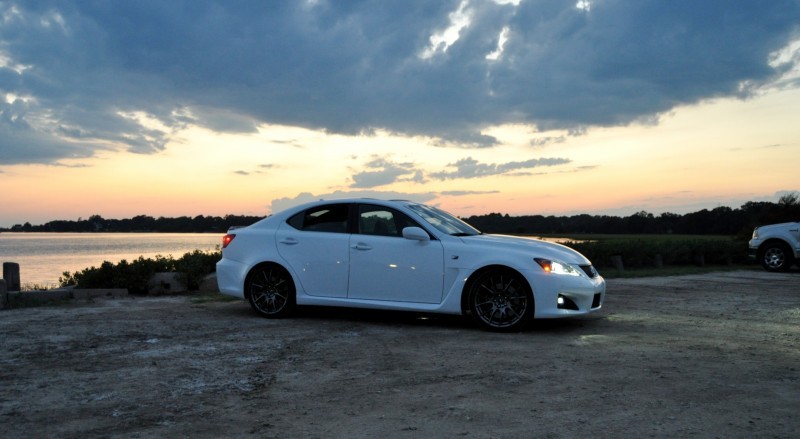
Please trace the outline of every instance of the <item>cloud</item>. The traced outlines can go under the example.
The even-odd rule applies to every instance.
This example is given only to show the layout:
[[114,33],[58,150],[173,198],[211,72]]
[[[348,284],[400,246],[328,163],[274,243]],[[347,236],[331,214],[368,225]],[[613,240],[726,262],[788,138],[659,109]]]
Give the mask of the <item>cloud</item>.
[[503,163],[499,164],[490,164],[480,163],[471,157],[467,157],[454,163],[448,164],[448,167],[455,167],[455,171],[446,171],[431,173],[429,177],[440,180],[444,180],[462,178],[478,178],[496,175],[513,174],[517,171],[546,166],[555,166],[570,163],[571,159],[561,158],[552,158],[532,159],[524,161]]
[[461,196],[476,195],[480,195],[500,193],[501,192],[497,190],[483,191],[479,191],[457,190],[451,191],[442,191],[440,194],[443,196]]
[[[585,130],[589,127],[622,125],[641,121],[658,122],[658,116],[678,106],[726,96],[744,97],[798,68],[800,5],[796,0],[777,0],[633,2],[620,0],[566,2],[559,0],[500,2],[466,0],[382,2],[293,1],[247,2],[200,0],[97,2],[50,0],[31,2],[11,0],[0,3],[0,164],[35,162],[50,163],[64,158],[92,156],[97,148],[115,148],[148,155],[162,150],[174,131],[191,124],[226,132],[253,132],[260,122],[302,127],[347,134],[381,131],[438,138],[443,145],[492,146],[497,140],[481,133],[485,127],[507,123],[524,123],[547,129]],[[125,117],[135,111],[158,123],[158,128],[140,118]],[[362,184],[380,175],[362,176]]]
[[775,144],[771,144],[759,146],[749,147],[738,147],[728,148],[728,151],[735,152],[749,151],[777,149],[787,147],[790,145],[781,144],[777,143]]
[[538,148],[553,144],[563,143],[567,140],[565,136],[558,136],[556,137],[550,136],[546,137],[536,138],[530,141],[530,145]]
[[387,159],[377,157],[373,157],[371,161],[366,164],[366,167],[373,170],[358,172],[352,176],[353,182],[350,186],[352,188],[371,188],[386,185],[400,181],[411,181],[421,183],[425,181],[423,172],[416,169],[414,164],[409,162],[401,163],[391,161]]

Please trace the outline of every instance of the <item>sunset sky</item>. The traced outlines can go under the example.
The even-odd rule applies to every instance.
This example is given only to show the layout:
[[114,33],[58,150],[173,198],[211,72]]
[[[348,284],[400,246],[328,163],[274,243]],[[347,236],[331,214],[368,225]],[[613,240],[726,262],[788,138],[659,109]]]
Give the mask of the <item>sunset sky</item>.
[[351,196],[412,199],[439,206],[460,216],[489,213],[566,215],[583,213],[629,215],[639,211],[684,213],[721,206],[740,207],[745,201],[776,201],[783,193],[800,190],[800,1],[513,0],[291,1],[154,0],[134,1],[0,1],[0,227],[98,215],[109,218],[242,214],[262,216],[303,201]]

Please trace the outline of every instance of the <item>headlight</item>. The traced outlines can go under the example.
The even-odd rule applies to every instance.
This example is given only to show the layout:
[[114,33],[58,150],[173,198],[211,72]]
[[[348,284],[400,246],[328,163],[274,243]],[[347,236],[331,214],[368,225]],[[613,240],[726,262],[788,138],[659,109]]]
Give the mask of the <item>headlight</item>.
[[758,228],[756,227],[753,232],[752,237],[752,239],[758,239]]
[[571,266],[567,264],[562,263],[558,261],[540,258],[534,258],[535,262],[540,265],[545,272],[549,273],[566,275],[573,276],[580,276],[580,272]]

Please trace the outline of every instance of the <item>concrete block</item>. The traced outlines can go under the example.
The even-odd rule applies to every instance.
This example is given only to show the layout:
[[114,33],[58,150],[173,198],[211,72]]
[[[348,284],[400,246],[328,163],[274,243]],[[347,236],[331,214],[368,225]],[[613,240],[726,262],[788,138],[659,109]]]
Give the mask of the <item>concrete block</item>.
[[4,279],[0,279],[0,309],[4,309],[6,308],[7,300],[7,291],[6,284]]
[[663,268],[664,264],[663,262],[663,258],[661,254],[656,254],[654,257],[654,267],[659,269]]
[[148,294],[152,295],[173,294],[186,292],[188,289],[185,283],[181,279],[180,273],[170,272],[166,272],[164,273],[155,273],[151,278],[148,284]]
[[199,293],[214,293],[219,292],[219,289],[217,281],[217,277],[215,272],[204,277],[202,281],[199,286]]
[[77,300],[86,300],[98,298],[123,298],[128,296],[128,289],[85,289],[61,288],[52,290],[40,291],[12,292],[0,294],[3,299],[0,309],[7,308],[15,308],[67,301],[74,299]]
[[22,292],[9,292],[7,295],[7,307],[13,308],[38,305],[68,300],[72,298],[71,292],[62,290],[52,290],[50,291]]
[[3,279],[5,280],[6,284],[7,291],[12,292],[17,292],[21,290],[21,285],[19,264],[12,262],[3,262]]
[[614,268],[618,271],[624,271],[624,266],[623,262],[622,255],[612,255],[611,258],[611,263]]

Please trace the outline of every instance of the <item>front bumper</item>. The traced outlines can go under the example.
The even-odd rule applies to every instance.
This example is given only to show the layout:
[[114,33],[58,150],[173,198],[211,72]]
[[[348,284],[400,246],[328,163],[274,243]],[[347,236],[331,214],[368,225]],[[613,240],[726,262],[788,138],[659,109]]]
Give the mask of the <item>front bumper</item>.
[[600,310],[605,300],[606,290],[606,281],[599,275],[593,278],[582,276],[575,277],[553,274],[525,273],[529,280],[534,291],[535,311],[534,318],[556,318],[585,315]]
[[749,261],[753,262],[757,261],[758,250],[761,245],[764,242],[760,239],[753,238],[748,242],[748,246],[747,257]]

